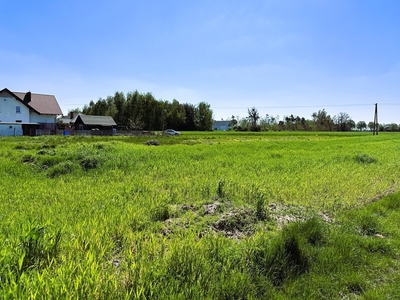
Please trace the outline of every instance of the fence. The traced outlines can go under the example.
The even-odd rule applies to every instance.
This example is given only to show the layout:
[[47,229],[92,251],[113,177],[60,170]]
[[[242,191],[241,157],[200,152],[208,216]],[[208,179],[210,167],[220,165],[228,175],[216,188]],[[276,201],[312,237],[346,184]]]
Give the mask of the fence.
[[109,136],[113,135],[126,136],[149,136],[156,135],[156,133],[149,131],[135,130],[137,131],[119,130],[76,130],[68,129],[66,130],[57,130],[56,133],[58,135],[81,135],[102,136]]
[[148,131],[136,130],[131,131],[127,130],[119,130],[113,135],[117,135],[134,136],[148,136],[155,135],[157,134],[152,131]]
[[109,136],[114,134],[113,130],[72,130],[68,129],[70,130],[57,130],[56,134],[59,135],[83,135],[100,136],[107,135]]
[[55,134],[54,133],[54,131],[47,129],[43,129],[39,130],[39,129],[35,131],[36,135],[36,136],[47,135]]

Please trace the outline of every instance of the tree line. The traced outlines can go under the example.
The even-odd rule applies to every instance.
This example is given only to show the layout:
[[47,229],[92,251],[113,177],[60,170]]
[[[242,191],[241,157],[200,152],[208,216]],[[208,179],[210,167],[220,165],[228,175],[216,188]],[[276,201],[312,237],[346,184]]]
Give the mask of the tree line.
[[[281,120],[279,116],[274,116],[267,114],[265,116],[261,116],[256,108],[248,108],[247,117],[241,118],[232,116],[231,121],[231,125],[234,130],[241,131],[264,131],[273,130],[277,131],[288,130],[315,131],[348,131],[357,130],[361,131],[369,129],[371,130],[374,126],[374,122],[369,122],[368,124],[364,121],[355,122],[349,115],[348,113],[342,112],[333,116],[329,115],[325,109],[315,112],[311,115],[311,119],[307,119],[303,117],[292,115],[283,117]],[[390,124],[378,124],[379,131],[400,131],[400,126],[394,123]]]
[[92,99],[89,104],[84,106],[82,110],[76,108],[74,111],[89,115],[111,116],[117,124],[120,129],[135,130],[163,130],[167,128],[172,128],[176,130],[211,130],[213,122],[213,112],[209,104],[205,102],[201,102],[196,105],[188,103],[179,103],[175,98],[171,102],[163,100],[156,100],[151,93],[140,93],[136,90],[132,92],[125,94],[121,92],[116,92],[113,96],[109,96],[105,99],[99,98],[95,103]]
[[[115,92],[114,96],[109,96],[104,99],[100,97],[96,102],[91,100],[88,105],[84,105],[83,109],[76,108],[72,111],[89,115],[112,116],[120,129],[135,130],[163,130],[167,128],[172,128],[176,130],[187,131],[202,130],[200,131],[212,130],[213,122],[213,112],[209,104],[205,102],[201,102],[196,105],[188,103],[179,103],[175,98],[171,102],[164,100],[156,100],[151,93],[140,93],[136,90],[125,94],[121,92]],[[311,119],[294,115],[280,117],[267,114],[263,116],[260,115],[256,107],[247,109],[248,117],[241,118],[232,116],[230,122],[230,128],[239,131],[264,131],[273,130],[277,131],[288,130],[311,131],[348,131],[357,130],[361,131],[373,128],[374,122],[359,121],[357,124],[345,111],[331,117],[325,109],[312,113]],[[378,124],[379,131],[400,131],[400,125],[393,123],[391,124]]]

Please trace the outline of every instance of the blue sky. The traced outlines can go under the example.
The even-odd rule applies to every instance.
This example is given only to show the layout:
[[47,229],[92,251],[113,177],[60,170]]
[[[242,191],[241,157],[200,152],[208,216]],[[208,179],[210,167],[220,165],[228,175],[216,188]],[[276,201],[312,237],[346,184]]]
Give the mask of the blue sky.
[[282,117],[292,114],[310,119],[313,112],[325,108],[332,116],[345,111],[356,121],[373,121],[374,103],[378,103],[380,123],[400,123],[400,33],[400,0],[294,0],[280,1],[256,0],[148,1],[123,0],[18,1],[0,0],[2,20],[0,27],[2,42],[0,49],[0,61],[2,68],[0,75],[1,88],[6,87],[14,91],[29,91],[55,95],[64,113],[119,91],[126,93],[130,91],[151,92],[156,99],[193,103],[208,102],[213,110],[215,119],[247,116],[247,108],[256,107],[262,115],[268,114]]

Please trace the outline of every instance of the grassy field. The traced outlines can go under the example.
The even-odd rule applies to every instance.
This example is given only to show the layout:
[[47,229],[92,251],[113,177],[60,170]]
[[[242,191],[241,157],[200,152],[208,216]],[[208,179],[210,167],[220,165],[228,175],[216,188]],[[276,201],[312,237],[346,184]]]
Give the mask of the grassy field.
[[[65,136],[0,138],[0,247],[0,297],[7,299],[306,299],[400,299],[400,193],[400,135],[388,133],[373,136],[369,133],[316,133],[280,132],[276,133],[192,132],[178,137],[153,136],[149,137],[79,137]],[[159,141],[159,146],[152,145],[151,139]]]

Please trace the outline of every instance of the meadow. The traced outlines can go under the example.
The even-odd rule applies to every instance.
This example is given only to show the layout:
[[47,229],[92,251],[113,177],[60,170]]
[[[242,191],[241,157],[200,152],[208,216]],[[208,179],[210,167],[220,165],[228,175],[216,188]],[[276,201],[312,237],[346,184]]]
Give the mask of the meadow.
[[393,133],[381,133],[377,136],[367,133],[274,132],[258,133],[212,132],[185,132],[179,137],[154,136],[148,137],[115,136],[111,137],[65,136],[0,138],[0,296],[5,299],[384,299],[400,298],[400,192],[400,135]]

